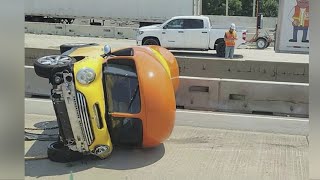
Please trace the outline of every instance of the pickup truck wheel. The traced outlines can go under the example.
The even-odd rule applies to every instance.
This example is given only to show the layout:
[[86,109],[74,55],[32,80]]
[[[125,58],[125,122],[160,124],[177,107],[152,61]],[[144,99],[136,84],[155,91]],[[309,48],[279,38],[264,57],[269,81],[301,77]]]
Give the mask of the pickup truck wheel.
[[148,38],[143,41],[143,45],[156,45],[160,46],[160,43],[158,39],[154,38]]
[[34,62],[34,69],[36,74],[41,77],[46,78],[50,78],[50,76],[54,73],[53,70],[56,72],[59,71],[63,71],[76,61],[74,58],[68,56],[62,55],[51,55],[49,56],[45,56],[40,58]]
[[218,44],[216,48],[217,55],[220,57],[224,57],[225,55],[225,42],[222,42],[218,43]]
[[264,48],[268,48],[270,46],[270,42],[267,42],[266,47]]
[[83,154],[82,153],[70,150],[68,147],[64,146],[62,142],[55,142],[48,145],[47,152],[48,157],[51,161],[63,163],[71,162],[79,160],[83,158]]
[[258,49],[263,49],[267,47],[267,40],[263,38],[259,38],[258,40],[257,38],[256,45]]
[[99,44],[93,43],[65,43],[67,44],[62,44],[60,47],[60,53],[62,54],[67,51],[73,48],[83,47],[88,46],[95,46]]

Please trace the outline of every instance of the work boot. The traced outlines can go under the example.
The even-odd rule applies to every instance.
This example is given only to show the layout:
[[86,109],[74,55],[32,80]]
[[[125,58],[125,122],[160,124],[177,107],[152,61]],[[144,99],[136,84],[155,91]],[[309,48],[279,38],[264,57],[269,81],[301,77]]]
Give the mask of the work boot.
[[303,43],[309,43],[309,40],[302,40]]
[[290,39],[289,42],[297,42],[297,40],[295,39]]

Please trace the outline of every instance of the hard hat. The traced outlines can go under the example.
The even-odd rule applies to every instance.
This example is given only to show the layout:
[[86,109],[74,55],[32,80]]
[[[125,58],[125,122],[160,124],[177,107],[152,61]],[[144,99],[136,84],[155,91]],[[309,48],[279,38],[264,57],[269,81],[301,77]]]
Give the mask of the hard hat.
[[233,22],[230,27],[231,29],[235,30],[235,24]]

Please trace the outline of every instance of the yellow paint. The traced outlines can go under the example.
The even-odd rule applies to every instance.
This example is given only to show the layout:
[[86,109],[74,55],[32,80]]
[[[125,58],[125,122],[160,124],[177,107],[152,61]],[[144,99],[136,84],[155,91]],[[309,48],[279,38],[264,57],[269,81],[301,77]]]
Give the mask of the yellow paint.
[[161,65],[162,64],[169,76],[171,79],[171,74],[168,63],[167,62],[164,58],[159,52],[152,48],[151,49],[159,60],[160,60]]
[[[93,151],[97,145],[108,145],[111,149],[110,153],[113,148],[110,136],[105,119],[106,119],[105,114],[105,104],[103,88],[102,73],[102,66],[104,59],[99,56],[94,57],[88,57],[81,61],[76,62],[74,65],[74,75],[76,79],[77,72],[81,69],[87,67],[93,69],[96,74],[95,80],[88,85],[84,85],[75,80],[75,85],[76,89],[82,93],[86,98],[92,127],[93,131],[95,137],[93,143],[89,147],[90,151]],[[98,129],[94,115],[93,105],[97,103],[100,109],[102,119],[103,127],[102,129]],[[86,47],[81,50],[86,50]],[[104,156],[108,156],[108,154]]]
[[[80,47],[75,50],[71,53],[70,52],[69,56],[79,56],[94,57],[99,56],[104,54],[104,46],[102,45],[97,45],[99,46],[94,46]],[[120,49],[113,49],[112,52],[119,50]]]
[[76,49],[76,50],[69,54],[69,56],[84,56],[93,57],[97,56],[102,55],[104,51],[103,50],[103,46],[89,46],[87,47],[81,47]]

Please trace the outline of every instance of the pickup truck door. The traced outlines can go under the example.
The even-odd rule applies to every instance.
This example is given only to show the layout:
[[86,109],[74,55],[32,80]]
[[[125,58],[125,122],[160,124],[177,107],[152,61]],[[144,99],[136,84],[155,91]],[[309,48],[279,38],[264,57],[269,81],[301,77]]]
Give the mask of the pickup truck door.
[[168,48],[184,48],[184,44],[185,36],[183,27],[183,23],[184,23],[183,19],[174,19],[170,21],[164,26],[164,27],[161,33],[162,33],[161,36],[162,37],[161,46]]
[[210,48],[209,47],[209,40],[210,36],[209,31],[210,27],[205,27],[204,22],[202,19],[184,19],[184,28],[185,42],[185,46],[184,48],[206,49]]

